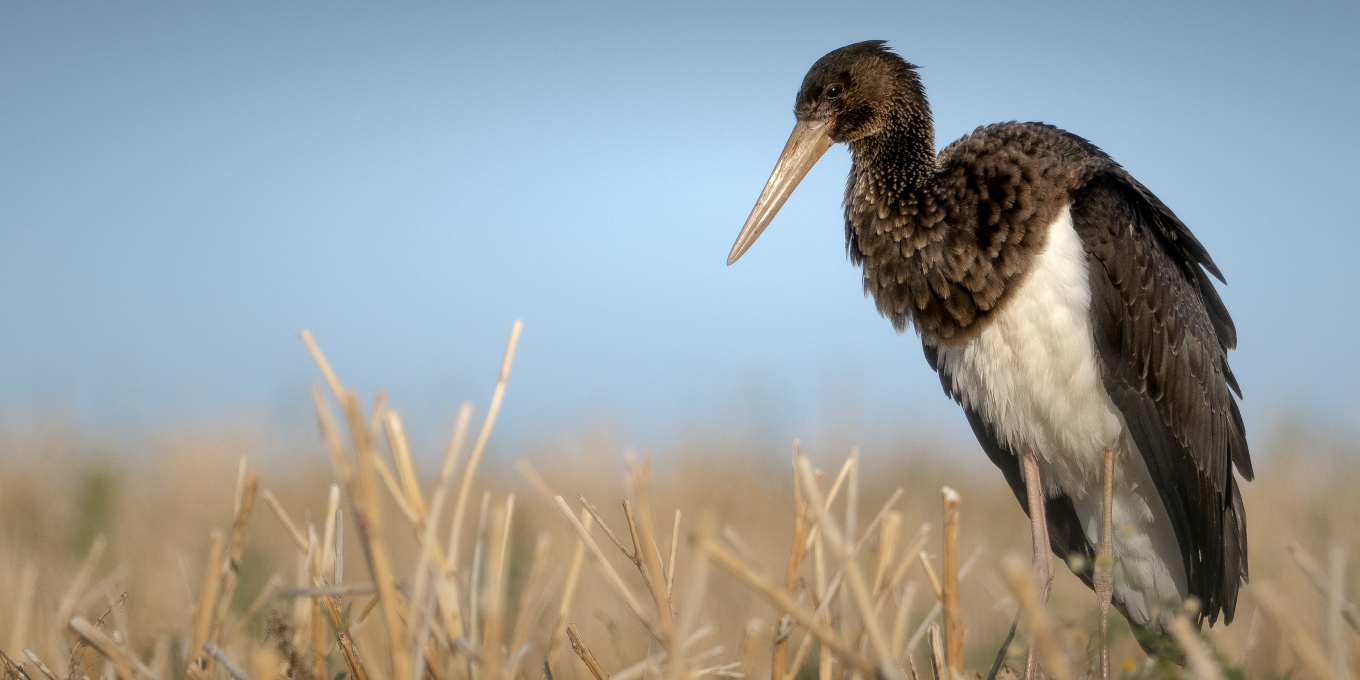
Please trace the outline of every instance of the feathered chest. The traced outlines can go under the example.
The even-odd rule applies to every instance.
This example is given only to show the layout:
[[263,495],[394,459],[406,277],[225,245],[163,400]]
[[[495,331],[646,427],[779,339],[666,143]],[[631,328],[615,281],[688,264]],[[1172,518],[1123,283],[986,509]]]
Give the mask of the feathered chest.
[[1062,149],[1052,149],[1023,125],[1009,124],[979,129],[941,152],[936,171],[923,182],[907,182],[898,168],[878,161],[877,157],[856,152],[845,200],[847,247],[851,260],[863,267],[865,293],[873,295],[878,309],[901,333],[910,322],[927,343],[945,346],[958,345],[977,335],[1020,284],[1047,242],[1048,229],[1079,186],[1090,176],[1086,167],[1068,162]]

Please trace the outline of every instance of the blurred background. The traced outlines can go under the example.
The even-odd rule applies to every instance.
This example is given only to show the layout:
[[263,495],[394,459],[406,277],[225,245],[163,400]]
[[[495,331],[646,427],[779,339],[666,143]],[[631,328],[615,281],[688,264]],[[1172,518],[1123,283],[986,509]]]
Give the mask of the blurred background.
[[0,427],[54,419],[118,439],[176,427],[246,423],[315,440],[306,387],[317,376],[296,335],[310,327],[345,379],[369,397],[386,387],[424,457],[443,440],[459,402],[486,404],[512,320],[526,324],[494,446],[515,448],[594,428],[616,433],[621,442],[664,451],[688,436],[742,437],[782,456],[788,441],[972,440],[962,415],[942,394],[913,334],[899,335],[875,313],[845,255],[839,203],[850,157],[838,147],[813,171],[757,246],[733,268],[723,262],[792,125],[791,101],[807,67],[828,50],[863,39],[884,39],[922,70],[942,146],[984,123],[1034,119],[1072,130],[1103,147],[1177,212],[1208,248],[1231,284],[1221,289],[1242,339],[1232,357],[1253,442],[1285,421],[1348,438],[1360,420],[1354,291],[1358,288],[1355,161],[1360,154],[1360,4],[1340,2],[1188,6],[1184,3],[985,4],[981,3],[415,3],[402,5],[241,3],[4,3],[0,24]]

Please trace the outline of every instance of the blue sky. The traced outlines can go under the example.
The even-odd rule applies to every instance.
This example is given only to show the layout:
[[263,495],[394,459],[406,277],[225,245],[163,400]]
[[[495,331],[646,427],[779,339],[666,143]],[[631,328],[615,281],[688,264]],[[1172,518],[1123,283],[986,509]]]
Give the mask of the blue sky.
[[351,3],[6,3],[0,16],[0,424],[57,412],[95,428],[137,433],[184,421],[259,420],[290,426],[308,420],[305,388],[315,374],[295,334],[312,328],[344,378],[369,394],[383,386],[417,432],[441,433],[463,399],[486,405],[511,321],[526,323],[500,430],[508,444],[604,424],[641,446],[663,446],[692,431],[758,430],[782,441],[842,427],[869,436],[895,431],[964,436],[967,427],[926,366],[914,335],[897,336],[864,297],[844,251],[839,205],[849,153],[834,148],[808,177],[757,245],[731,269],[724,258],[792,126],[792,99],[806,69],[825,52],[850,42],[883,38],[922,69],[942,145],[982,124],[1015,119],[1054,123],[1097,142],[1172,207],[1207,246],[1231,284],[1221,291],[1237,322],[1241,348],[1232,356],[1254,438],[1284,412],[1339,426],[1360,419],[1360,361],[1357,357],[1357,159],[1360,155],[1360,5],[1353,3],[1268,5],[883,3],[440,3],[382,6]]

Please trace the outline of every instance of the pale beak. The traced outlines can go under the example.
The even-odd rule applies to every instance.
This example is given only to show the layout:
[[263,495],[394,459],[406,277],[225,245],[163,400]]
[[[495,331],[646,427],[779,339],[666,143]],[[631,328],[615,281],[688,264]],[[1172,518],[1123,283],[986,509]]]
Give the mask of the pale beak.
[[829,135],[828,120],[812,122],[798,121],[770,177],[731,250],[726,264],[730,265],[737,261],[757,239],[810,169],[833,143]]

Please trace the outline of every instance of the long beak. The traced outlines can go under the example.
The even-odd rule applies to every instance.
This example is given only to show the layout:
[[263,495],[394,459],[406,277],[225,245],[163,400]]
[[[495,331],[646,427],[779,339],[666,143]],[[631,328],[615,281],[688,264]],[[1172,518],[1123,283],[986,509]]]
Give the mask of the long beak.
[[731,250],[727,262],[728,266],[737,261],[757,239],[810,169],[833,143],[829,135],[828,121],[810,122],[799,121],[796,125],[770,177]]

